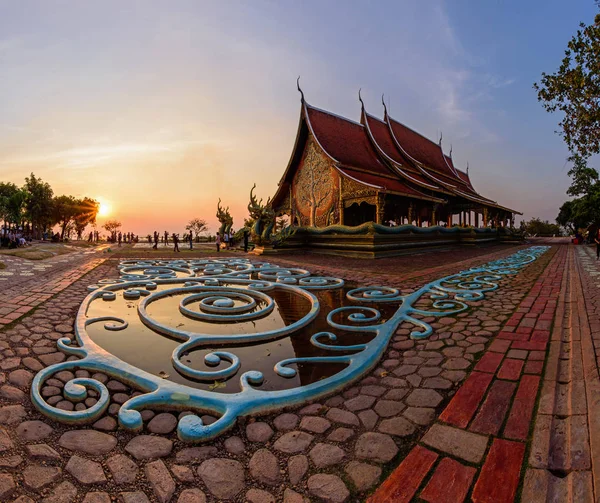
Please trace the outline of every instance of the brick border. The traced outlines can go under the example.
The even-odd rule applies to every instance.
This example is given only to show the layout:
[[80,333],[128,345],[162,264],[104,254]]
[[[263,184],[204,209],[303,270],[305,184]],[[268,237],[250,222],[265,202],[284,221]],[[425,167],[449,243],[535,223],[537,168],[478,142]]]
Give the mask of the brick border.
[[471,500],[475,502],[512,502],[516,497],[531,424],[553,319],[557,310],[564,274],[568,247],[561,247],[544,270],[518,308],[495,339],[434,424],[417,445],[372,496],[368,499],[368,503],[408,503],[416,495],[426,501],[463,502],[471,490]]

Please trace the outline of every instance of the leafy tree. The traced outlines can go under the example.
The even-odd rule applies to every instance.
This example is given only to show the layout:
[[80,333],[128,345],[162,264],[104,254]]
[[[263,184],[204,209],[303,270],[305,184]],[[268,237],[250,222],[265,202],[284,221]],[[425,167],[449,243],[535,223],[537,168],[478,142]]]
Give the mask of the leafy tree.
[[600,152],[600,13],[595,18],[594,23],[588,26],[582,23],[576,35],[569,41],[562,62],[555,74],[542,73],[541,81],[533,85],[538,94],[538,99],[546,110],[552,113],[557,111],[564,112],[564,117],[560,122],[561,134],[571,152],[580,154],[584,158]]
[[61,239],[64,239],[68,227],[78,212],[78,207],[77,209],[78,201],[72,196],[63,195],[54,198],[53,205],[53,221],[61,226]]
[[596,169],[589,167],[586,160],[577,153],[569,158],[573,163],[573,167],[568,171],[572,179],[572,183],[566,193],[575,199],[565,202],[561,207],[556,220],[558,224],[566,228],[570,233],[574,233],[581,229],[586,229],[592,224],[596,224],[600,223],[600,178]]
[[32,172],[31,175],[25,179],[25,184],[23,188],[26,192],[25,209],[27,218],[31,223],[33,233],[35,237],[39,239],[48,226],[52,225],[53,209],[53,191],[49,184],[36,177]]
[[25,203],[27,195],[25,191],[17,188],[12,194],[7,197],[6,202],[6,213],[8,222],[18,226],[23,223],[24,215]]
[[19,190],[17,186],[13,183],[0,182],[0,219],[4,221],[4,226],[6,230],[9,219],[9,201],[12,196]]
[[527,222],[522,222],[521,227],[524,231],[531,235],[543,235],[547,236],[554,235],[561,235],[561,230],[559,226],[548,221],[543,221],[539,218],[533,218]]
[[208,227],[206,221],[198,218],[193,218],[195,219],[190,220],[185,229],[188,231],[193,232],[197,239],[201,233],[207,231]]
[[77,201],[77,212],[74,216],[74,228],[77,234],[77,238],[81,239],[84,229],[90,224],[95,224],[97,215],[99,210],[99,202],[93,199],[86,197]]
[[105,222],[103,226],[104,229],[111,234],[117,231],[121,228],[122,224],[118,220],[114,219]]

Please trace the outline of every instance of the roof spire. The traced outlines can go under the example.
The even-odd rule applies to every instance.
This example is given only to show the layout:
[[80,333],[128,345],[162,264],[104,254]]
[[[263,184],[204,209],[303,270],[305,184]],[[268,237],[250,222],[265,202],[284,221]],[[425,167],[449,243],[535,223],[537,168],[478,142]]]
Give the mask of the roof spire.
[[301,89],[299,84],[300,76],[298,76],[297,81],[297,88],[301,95],[301,102],[304,103],[305,99],[304,100],[304,95],[302,89]]
[[387,118],[387,109],[386,104],[384,100],[384,94],[382,94],[382,102],[384,109],[384,120],[385,118],[386,116]]
[[452,158],[452,143],[450,147],[449,157]]
[[365,106],[364,108],[364,103],[361,96],[361,88],[359,88],[359,90],[358,94],[359,100],[361,104],[362,110],[364,110]]
[[469,163],[467,160],[467,165],[466,170],[467,176],[469,173]]
[[442,144],[442,141],[443,135],[442,131],[440,131],[439,145],[441,148]]

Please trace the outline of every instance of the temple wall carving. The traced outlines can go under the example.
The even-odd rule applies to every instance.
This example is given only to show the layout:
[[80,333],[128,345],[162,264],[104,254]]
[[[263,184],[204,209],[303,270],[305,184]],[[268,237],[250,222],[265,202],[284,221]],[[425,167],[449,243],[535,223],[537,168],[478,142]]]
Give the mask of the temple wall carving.
[[309,138],[305,146],[304,152],[293,180],[292,187],[293,209],[294,217],[299,225],[320,227],[339,223],[339,209],[337,203],[339,196],[339,175],[332,162],[322,151],[313,138]]

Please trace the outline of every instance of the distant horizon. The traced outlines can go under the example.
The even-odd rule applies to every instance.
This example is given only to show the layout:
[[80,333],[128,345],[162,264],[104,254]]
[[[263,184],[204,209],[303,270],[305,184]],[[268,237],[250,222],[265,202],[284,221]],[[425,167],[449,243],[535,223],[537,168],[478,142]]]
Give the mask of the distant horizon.
[[167,7],[162,2],[82,4],[55,4],[37,1],[4,4],[0,18],[0,59],[5,77],[0,82],[0,179],[21,185],[31,171],[53,186],[56,194],[94,197],[112,210],[98,221],[98,227],[113,217],[123,222],[123,231],[144,236],[155,231],[183,232],[192,217],[206,220],[213,235],[219,227],[216,216],[218,198],[231,212],[236,230],[243,225],[252,184],[259,199],[272,197],[292,153],[301,106],[295,80],[299,74],[307,103],[353,120],[360,119],[359,87],[369,114],[382,117],[381,96],[384,92],[390,115],[436,143],[442,133],[445,153],[452,149],[456,167],[464,171],[468,161],[473,185],[482,195],[523,212],[525,221],[535,217],[554,222],[568,186],[567,148],[556,131],[560,117],[543,111],[531,86],[544,73],[558,68],[568,41],[582,22],[590,22],[598,10],[592,1],[578,0],[565,7],[561,1],[472,5],[468,1],[380,2],[373,7],[350,1],[339,6],[308,1],[301,4],[233,1],[225,4],[182,0]]

